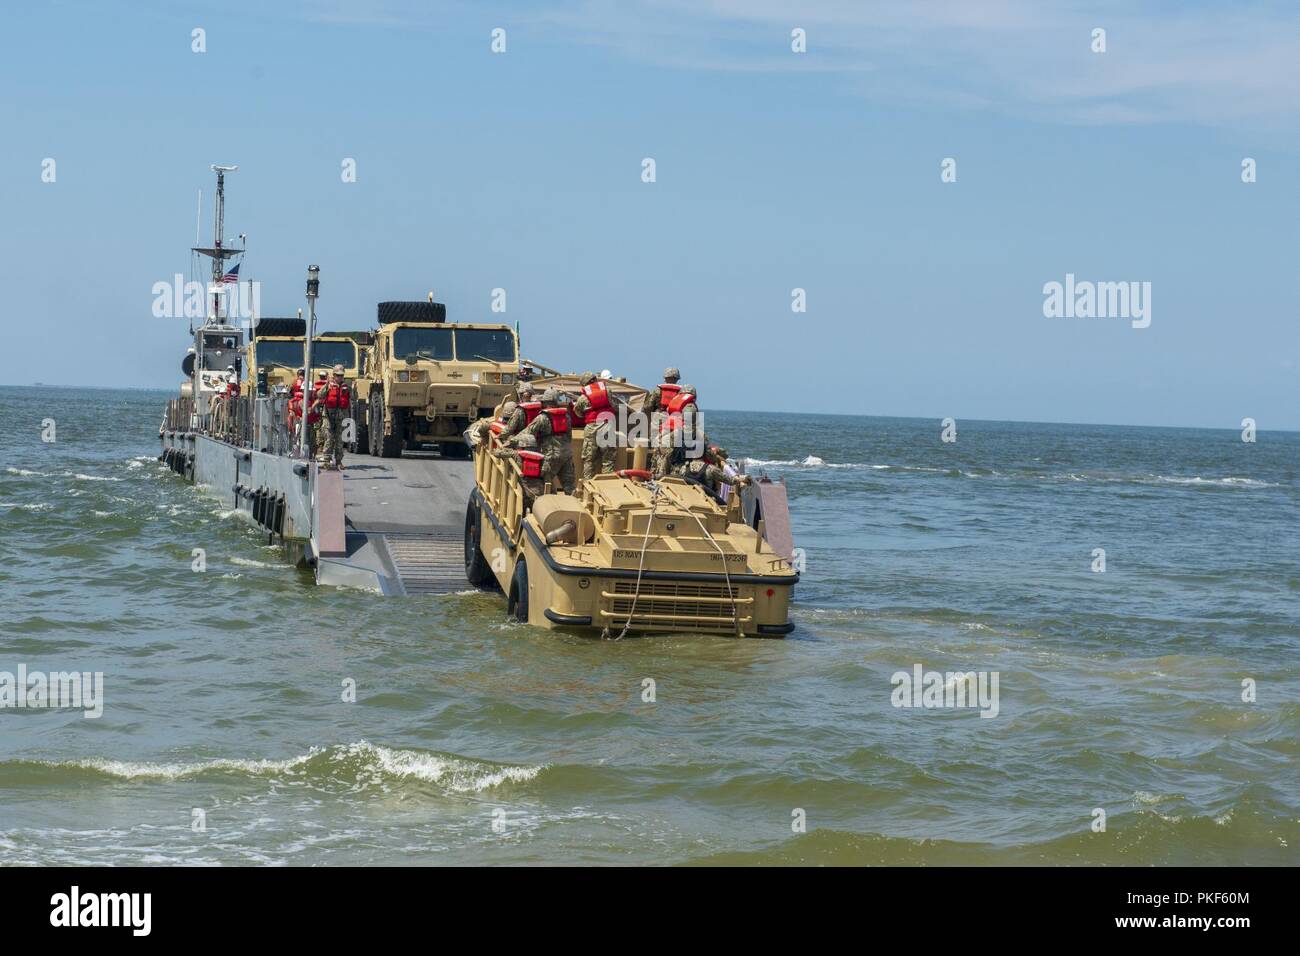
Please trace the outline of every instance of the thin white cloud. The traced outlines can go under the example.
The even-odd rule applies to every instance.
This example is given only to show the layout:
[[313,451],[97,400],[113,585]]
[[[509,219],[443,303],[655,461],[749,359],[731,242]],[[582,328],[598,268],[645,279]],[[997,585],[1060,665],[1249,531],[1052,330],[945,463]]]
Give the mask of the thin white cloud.
[[[1206,9],[1193,4],[1045,3],[1034,0],[927,0],[913,3],[870,3],[822,0],[793,4],[776,0],[579,0],[554,7],[542,18],[578,42],[597,43],[633,57],[672,68],[717,71],[815,71],[844,73],[863,95],[892,103],[943,100],[960,93],[963,102],[1043,120],[1077,123],[1189,122],[1206,125],[1292,130],[1300,111],[1300,4],[1256,2]],[[801,56],[789,52],[791,28],[805,28],[810,52]],[[1090,47],[1093,28],[1106,29],[1107,52],[1094,54]]]

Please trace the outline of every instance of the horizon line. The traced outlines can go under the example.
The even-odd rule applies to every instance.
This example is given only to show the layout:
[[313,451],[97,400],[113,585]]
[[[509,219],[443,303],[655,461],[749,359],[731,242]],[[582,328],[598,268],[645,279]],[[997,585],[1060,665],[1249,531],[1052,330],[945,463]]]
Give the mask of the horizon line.
[[[1241,426],[1199,425],[1137,424],[1093,421],[1059,421],[1040,419],[1010,419],[946,416],[952,417],[959,423],[963,421],[996,424],[1020,424],[1192,430],[1220,431],[1239,432]],[[875,418],[897,420],[929,420],[934,416],[914,415],[884,415],[861,412],[791,411],[776,411],[760,409],[740,409],[718,408],[712,410],[726,413],[784,415],[814,415],[830,417],[861,418]],[[91,385],[67,385],[55,383],[30,383],[25,385],[0,385],[0,388],[56,388],[72,390],[109,391],[134,391],[168,393],[170,388],[155,386]],[[1300,427],[1278,427],[1262,428],[1257,426],[1255,431],[1291,434],[1300,433]]]

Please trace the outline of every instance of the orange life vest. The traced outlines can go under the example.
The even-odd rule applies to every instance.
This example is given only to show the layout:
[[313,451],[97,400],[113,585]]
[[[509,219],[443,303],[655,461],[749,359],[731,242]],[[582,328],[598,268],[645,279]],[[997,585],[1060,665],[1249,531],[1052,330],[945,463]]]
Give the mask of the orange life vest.
[[553,434],[560,435],[570,433],[570,408],[566,405],[561,406],[544,408],[543,410],[550,418]]
[[233,397],[239,395],[240,388],[239,384],[235,382],[231,382],[227,384],[227,395]]
[[526,424],[530,424],[540,411],[542,407],[540,401],[519,403],[518,407],[524,409],[526,416]]
[[492,433],[499,436],[504,432],[506,425],[507,424],[499,419],[496,419],[490,423],[489,428]]
[[659,385],[660,396],[659,401],[660,408],[666,408],[677,395],[682,387],[678,384],[672,383],[663,383]]
[[664,421],[661,427],[661,431],[673,431],[684,426],[684,410],[686,406],[695,404],[695,396],[690,393],[678,393],[668,405],[668,416]]
[[523,477],[531,479],[540,478],[544,454],[532,451],[520,450],[518,453]]
[[596,380],[587,385],[582,387],[582,392],[588,401],[588,408],[583,417],[583,424],[587,425],[605,419],[614,417],[610,405],[610,400],[607,386],[604,381]]
[[332,409],[338,408],[345,409],[349,408],[350,396],[350,390],[343,384],[334,384],[332,383],[328,386],[324,400],[325,407]]

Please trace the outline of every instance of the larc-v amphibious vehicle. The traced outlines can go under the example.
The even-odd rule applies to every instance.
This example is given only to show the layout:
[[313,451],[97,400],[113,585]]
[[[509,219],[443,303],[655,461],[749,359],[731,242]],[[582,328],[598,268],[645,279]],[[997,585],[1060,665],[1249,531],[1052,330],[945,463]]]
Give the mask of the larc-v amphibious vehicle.
[[[549,487],[529,505],[518,462],[491,454],[500,441],[490,430],[474,450],[475,484],[466,513],[465,554],[467,579],[477,587],[499,586],[507,597],[509,614],[520,621],[547,628],[595,628],[619,637],[626,632],[664,631],[782,637],[794,628],[787,617],[791,591],[799,576],[793,565],[784,484],[760,480],[744,491],[728,489],[721,500],[704,486],[674,476],[652,481],[644,470],[645,448],[618,448],[615,473],[578,481],[576,497],[556,492]],[[611,381],[610,390],[636,409],[645,390]],[[576,389],[576,380],[564,375],[536,383]],[[581,435],[570,438],[579,475]],[[777,533],[766,533],[770,521]]]

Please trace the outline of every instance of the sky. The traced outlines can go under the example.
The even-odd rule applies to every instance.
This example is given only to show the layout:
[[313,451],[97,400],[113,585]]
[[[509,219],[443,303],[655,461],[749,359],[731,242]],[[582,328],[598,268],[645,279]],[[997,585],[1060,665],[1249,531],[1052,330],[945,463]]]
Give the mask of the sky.
[[[705,408],[1237,428],[1249,416],[1261,430],[1300,428],[1300,329],[1296,291],[1300,201],[1300,5],[1292,3],[1042,3],[1025,0],[907,3],[636,0],[513,4],[413,2],[54,2],[11,6],[0,39],[0,270],[6,292],[0,370],[5,382],[176,387],[188,338],[185,318],[155,318],[153,284],[189,272],[200,189],[204,243],[211,235],[212,163],[239,164],[227,184],[227,235],[248,234],[242,277],[260,282],[263,315],[292,315],[302,304],[307,264],[321,265],[320,327],[370,328],[378,300],[438,297],[454,321],[518,323],[525,356],[565,370],[604,369],[653,385],[665,365],[679,365]],[[1148,327],[1127,318],[1045,316],[1045,287],[1067,278],[1150,288]],[[505,289],[506,312],[491,312],[493,289]],[[492,52],[495,29],[504,30],[505,52]],[[1243,182],[1244,160],[1254,160],[1255,182]]]

